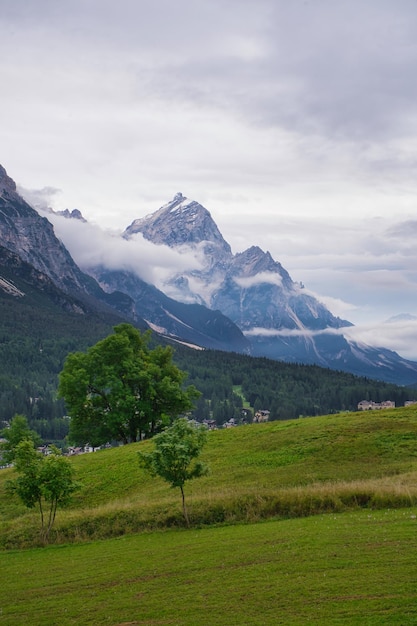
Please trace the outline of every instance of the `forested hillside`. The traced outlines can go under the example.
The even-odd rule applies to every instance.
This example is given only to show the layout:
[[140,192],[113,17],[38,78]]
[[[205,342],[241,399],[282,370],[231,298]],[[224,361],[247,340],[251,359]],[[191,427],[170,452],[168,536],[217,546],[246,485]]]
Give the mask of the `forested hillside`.
[[[64,403],[56,397],[58,377],[66,357],[71,351],[84,350],[112,332],[113,327],[122,321],[117,315],[83,309],[68,297],[64,301],[55,293],[42,293],[37,289],[31,289],[29,282],[14,281],[25,293],[25,298],[1,292],[0,303],[0,422],[9,421],[16,412],[27,416],[31,426],[47,441],[62,441],[67,434],[68,424]],[[416,391],[314,366],[296,365],[220,351],[195,350],[174,344],[174,362],[188,373],[187,384],[193,384],[203,393],[193,414],[196,419],[214,419],[219,426],[229,419],[251,421],[253,412],[259,409],[269,410],[271,419],[287,419],[356,409],[358,402],[363,399],[378,401],[389,399],[400,405],[417,395]],[[152,342],[160,341],[154,333]]]
[[121,321],[115,316],[63,311],[62,303],[52,301],[49,297],[40,295],[25,285],[25,297],[16,302],[16,297],[4,295],[0,298],[0,422],[8,421],[16,412],[27,416],[31,425],[46,440],[60,440],[66,435],[68,428],[67,420],[62,419],[66,412],[63,401],[56,398],[58,374],[69,351],[83,350],[111,332],[113,325]]
[[180,367],[189,373],[187,382],[195,385],[202,393],[195,415],[198,419],[213,417],[219,425],[232,417],[240,421],[242,419],[243,397],[250,404],[252,411],[269,410],[271,420],[288,419],[353,410],[357,410],[357,403],[365,398],[377,402],[389,399],[402,406],[406,400],[417,397],[416,393],[407,388],[318,367],[298,364],[289,364],[263,358],[253,358],[248,356],[214,351],[199,352],[176,348],[176,361]]

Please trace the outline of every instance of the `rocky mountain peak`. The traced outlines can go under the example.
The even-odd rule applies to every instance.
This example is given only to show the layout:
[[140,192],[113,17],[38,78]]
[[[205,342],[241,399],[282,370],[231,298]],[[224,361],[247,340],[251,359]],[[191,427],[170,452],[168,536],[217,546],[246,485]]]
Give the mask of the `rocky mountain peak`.
[[16,192],[16,184],[13,179],[8,176],[6,171],[4,167],[0,165],[0,193],[3,193],[4,190],[9,191]]
[[60,215],[66,218],[67,219],[75,219],[83,222],[86,223],[87,221],[83,216],[81,212],[77,209],[73,209],[71,212],[68,208],[64,210],[58,211],[53,211],[55,214]]
[[266,332],[286,329],[313,330],[346,326],[349,322],[334,317],[327,308],[313,297],[301,291],[281,264],[273,259],[270,253],[264,251],[257,245],[253,245],[243,252],[233,255],[229,244],[225,241],[208,210],[197,202],[189,199],[179,192],[173,199],[154,213],[134,222],[126,231],[124,236],[129,237],[137,231],[155,244],[164,244],[181,251],[185,249],[197,250],[202,264],[200,269],[174,271],[164,284],[166,293],[183,302],[201,302],[213,310],[219,310],[234,322],[242,331],[250,333],[253,346],[259,334],[262,343]]
[[76,289],[85,290],[85,283],[89,277],[84,276],[61,241],[56,237],[53,226],[45,217],[41,217],[18,193],[14,181],[8,177],[5,169],[0,166],[0,239],[3,246],[8,250],[16,254],[25,262],[30,264],[37,270],[47,275],[57,286],[65,291]]
[[194,247],[204,242],[211,244],[210,248],[215,247],[217,254],[231,255],[231,249],[229,245],[224,239],[207,209],[197,202],[186,197],[182,193],[178,192],[173,199],[154,213],[140,219],[134,220],[122,235],[127,239],[140,232],[147,239],[156,244],[163,244],[172,247],[186,246]]
[[270,253],[264,251],[258,246],[254,245],[241,253],[238,253],[234,256],[232,264],[232,272],[235,273],[240,272],[240,273],[248,276],[258,274],[261,272],[272,272],[280,274],[281,277],[292,284],[292,281],[287,271],[283,268],[281,264],[273,259]]

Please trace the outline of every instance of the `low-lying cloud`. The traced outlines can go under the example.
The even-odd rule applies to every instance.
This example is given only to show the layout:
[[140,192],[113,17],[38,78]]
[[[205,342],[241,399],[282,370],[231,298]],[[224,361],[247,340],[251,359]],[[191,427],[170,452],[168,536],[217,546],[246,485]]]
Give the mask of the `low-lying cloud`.
[[405,358],[415,361],[417,361],[417,317],[408,318],[396,321],[385,321],[369,325],[355,326],[344,329],[344,334],[355,341],[360,342],[376,347],[383,347],[397,352]]
[[234,277],[235,283],[240,287],[246,288],[250,288],[257,285],[266,284],[271,284],[279,286],[283,285],[282,284],[282,277],[275,272],[270,272],[266,271],[264,272],[260,272],[253,276],[248,276]]
[[357,343],[362,343],[375,348],[383,348],[391,350],[412,361],[417,361],[417,317],[411,317],[394,321],[385,321],[370,325],[362,325],[345,327],[337,329],[331,328],[318,330],[302,329],[274,329],[255,327],[244,332],[246,336],[273,337],[292,337],[313,339],[318,336],[329,335],[341,335]]
[[122,238],[120,233],[113,233],[102,230],[97,226],[82,222],[76,219],[68,219],[59,215],[44,212],[45,216],[53,223],[56,234],[68,249],[76,263],[85,271],[100,266],[113,270],[124,270],[134,273],[146,282],[161,288],[166,280],[172,275],[174,269],[181,271],[201,268],[198,258],[190,252],[178,252],[164,245],[156,245],[143,238],[142,234],[137,234],[128,240]]

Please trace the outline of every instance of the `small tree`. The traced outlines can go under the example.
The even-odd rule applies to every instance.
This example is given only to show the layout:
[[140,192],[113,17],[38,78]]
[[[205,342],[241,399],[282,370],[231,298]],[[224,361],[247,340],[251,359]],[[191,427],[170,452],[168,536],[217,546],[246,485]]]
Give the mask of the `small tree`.
[[15,414],[11,421],[9,426],[0,431],[0,435],[5,441],[0,444],[0,456],[3,463],[8,464],[13,462],[15,455],[15,451],[19,443],[25,440],[31,440],[35,447],[41,444],[41,439],[37,432],[30,429],[27,419],[24,415]]
[[207,430],[203,425],[195,426],[183,417],[175,421],[172,426],[154,437],[155,448],[149,453],[139,452],[139,463],[153,476],[159,476],[169,483],[173,489],[177,487],[181,490],[183,514],[188,528],[190,524],[185,502],[184,487],[185,481],[208,474],[208,468],[200,461],[194,460],[199,456],[207,438]]
[[[53,448],[51,454],[46,456],[36,450],[31,440],[27,439],[19,443],[15,451],[14,464],[17,471],[20,475],[17,479],[8,482],[8,490],[17,494],[25,506],[32,509],[38,504],[41,521],[41,538],[45,543],[48,539],[49,535],[55,520],[57,507],[67,505],[73,492],[80,487],[74,480],[74,472],[69,460],[62,456],[57,448]],[[49,510],[45,515],[45,504],[49,504]]]

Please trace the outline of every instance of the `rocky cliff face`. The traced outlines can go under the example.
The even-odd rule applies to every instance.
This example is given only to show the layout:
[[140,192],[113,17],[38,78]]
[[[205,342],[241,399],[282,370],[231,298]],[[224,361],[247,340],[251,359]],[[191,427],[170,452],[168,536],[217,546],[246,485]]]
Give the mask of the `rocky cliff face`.
[[103,288],[109,291],[117,290],[129,294],[135,303],[136,311],[154,331],[172,339],[189,345],[220,350],[250,353],[250,343],[235,324],[219,311],[212,311],[199,304],[185,304],[168,297],[154,286],[148,284],[131,272],[110,270],[103,267],[97,267],[93,271],[95,277]]
[[48,276],[38,270],[32,265],[24,261],[21,257],[0,245],[0,291],[13,297],[26,299],[34,294],[41,294],[54,304],[64,311],[77,314],[87,315],[89,311],[86,303],[71,296],[60,290]]
[[197,202],[184,197],[181,193],[177,193],[171,201],[152,214],[144,218],[135,220],[125,231],[123,235],[127,239],[138,233],[142,233],[145,238],[157,244],[164,244],[174,248],[189,247],[202,249],[207,262],[211,265],[215,263],[232,257],[230,245],[224,239],[208,211]]
[[93,278],[81,271],[62,242],[56,237],[53,226],[46,217],[42,217],[17,193],[15,183],[7,174],[5,169],[0,165],[0,242],[3,247],[15,254],[23,261],[32,266],[41,274],[50,278],[54,285],[68,294],[72,294],[78,298],[82,297],[86,302],[88,307],[99,309],[104,307],[114,309],[133,320],[136,317],[132,300],[128,294],[118,293],[106,294]]
[[66,248],[56,237],[52,225],[46,218],[42,217],[31,207],[26,203],[16,191],[16,186],[14,182],[7,174],[4,168],[0,166],[0,232],[1,244],[38,270],[51,278],[57,286],[67,291],[88,291],[87,286],[88,281],[73,260]]

